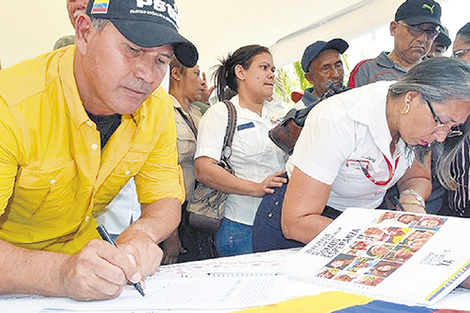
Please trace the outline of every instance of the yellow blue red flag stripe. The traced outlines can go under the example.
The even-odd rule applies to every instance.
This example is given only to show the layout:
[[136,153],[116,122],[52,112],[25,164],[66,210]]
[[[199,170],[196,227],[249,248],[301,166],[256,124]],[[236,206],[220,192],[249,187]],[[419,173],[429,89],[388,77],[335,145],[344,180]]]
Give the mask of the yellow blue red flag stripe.
[[91,14],[106,14],[108,10],[109,4],[109,0],[95,0],[94,2],[91,10]]
[[401,304],[388,302],[374,299],[366,296],[338,291],[331,291],[312,296],[305,296],[281,302],[275,305],[264,306],[237,311],[239,313],[287,313],[295,312],[310,313],[399,313],[406,312],[417,313],[470,313],[470,311],[454,310],[441,310],[418,306],[409,306]]

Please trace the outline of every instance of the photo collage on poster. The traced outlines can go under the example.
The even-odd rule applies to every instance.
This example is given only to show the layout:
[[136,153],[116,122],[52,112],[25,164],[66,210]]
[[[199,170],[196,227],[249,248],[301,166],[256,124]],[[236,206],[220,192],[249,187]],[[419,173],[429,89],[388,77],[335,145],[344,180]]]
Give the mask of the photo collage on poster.
[[446,218],[434,216],[420,216],[409,213],[387,211],[382,214],[338,255],[321,269],[315,276],[319,277],[370,286],[376,286],[406,262],[417,251],[424,245],[445,222]]

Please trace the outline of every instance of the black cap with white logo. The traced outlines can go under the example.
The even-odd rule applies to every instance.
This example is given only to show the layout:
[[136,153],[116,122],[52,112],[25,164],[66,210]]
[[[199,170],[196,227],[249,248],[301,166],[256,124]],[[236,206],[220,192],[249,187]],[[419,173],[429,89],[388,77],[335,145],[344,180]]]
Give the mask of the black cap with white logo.
[[106,19],[110,20],[125,37],[136,45],[147,48],[165,45],[172,45],[177,59],[186,67],[192,67],[196,65],[198,58],[198,53],[196,47],[178,33],[178,24],[177,26],[178,12],[174,0],[89,0],[86,12],[91,18]]

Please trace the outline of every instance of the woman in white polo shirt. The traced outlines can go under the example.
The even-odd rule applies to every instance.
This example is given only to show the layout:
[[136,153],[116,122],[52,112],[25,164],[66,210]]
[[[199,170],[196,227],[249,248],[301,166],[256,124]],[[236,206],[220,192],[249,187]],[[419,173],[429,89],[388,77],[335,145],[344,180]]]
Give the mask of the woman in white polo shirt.
[[320,214],[327,206],[342,212],[349,207],[376,208],[381,203],[387,189],[398,182],[398,188],[402,192],[399,200],[406,211],[425,213],[423,198],[428,198],[431,189],[430,172],[423,164],[428,148],[434,141],[443,142],[447,136],[458,134],[454,127],[465,122],[470,114],[470,67],[462,61],[448,58],[434,58],[423,62],[413,68],[398,82],[379,82],[351,90],[324,100],[310,112],[287,167],[293,168],[283,203],[281,223],[284,236],[307,244],[333,220]]
[[243,254],[252,252],[251,230],[256,212],[263,195],[273,192],[273,187],[279,187],[287,181],[283,178],[286,156],[268,137],[268,131],[278,123],[288,110],[287,104],[267,101],[273,96],[275,69],[272,56],[267,48],[257,45],[243,46],[222,61],[215,73],[218,97],[223,100],[228,91],[238,94],[229,100],[234,104],[237,114],[237,123],[232,145],[232,153],[229,161],[235,172],[235,176],[229,173],[216,164],[220,159],[228,118],[228,110],[222,101],[210,107],[200,121],[196,155],[196,172],[197,180],[211,187],[230,194],[225,206],[225,216],[221,226],[216,235],[217,250],[220,256]]

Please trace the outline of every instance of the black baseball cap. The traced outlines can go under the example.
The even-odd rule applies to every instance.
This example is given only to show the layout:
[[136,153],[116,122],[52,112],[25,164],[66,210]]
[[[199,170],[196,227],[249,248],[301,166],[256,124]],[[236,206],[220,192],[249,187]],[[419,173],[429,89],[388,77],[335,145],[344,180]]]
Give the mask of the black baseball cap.
[[316,58],[317,58],[320,53],[326,50],[331,49],[338,51],[339,54],[343,54],[347,50],[349,46],[347,42],[342,39],[336,38],[327,42],[323,41],[317,41],[307,47],[304,52],[301,60],[301,64],[304,72],[308,72],[311,62]]
[[397,10],[395,16],[395,21],[403,21],[409,25],[417,25],[425,23],[432,23],[441,26],[441,9],[440,4],[433,0],[406,0]]
[[452,42],[449,36],[449,32],[448,32],[447,28],[441,25],[440,30],[438,37],[436,37],[435,42],[442,44],[446,49],[450,46]]
[[111,21],[116,27],[128,40],[141,47],[147,48],[160,46],[169,44],[173,46],[174,52],[177,59],[186,67],[192,67],[196,65],[198,58],[198,53],[196,47],[190,42],[179,34],[177,22],[178,18],[178,12],[174,0],[90,0],[87,7],[86,13],[92,18],[107,19]]

